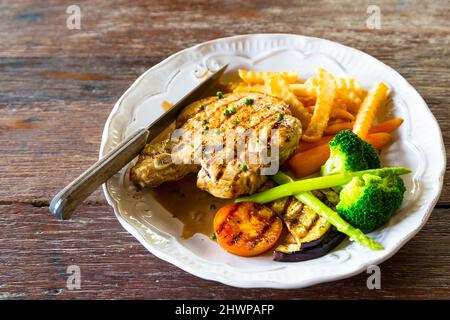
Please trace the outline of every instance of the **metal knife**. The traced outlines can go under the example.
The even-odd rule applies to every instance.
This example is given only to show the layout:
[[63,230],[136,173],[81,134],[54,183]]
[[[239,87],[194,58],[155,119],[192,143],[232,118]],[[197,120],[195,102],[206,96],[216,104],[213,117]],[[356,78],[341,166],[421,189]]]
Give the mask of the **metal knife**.
[[99,186],[104,183],[122,168],[135,158],[147,143],[154,139],[159,133],[170,125],[176,118],[180,110],[192,102],[201,98],[201,96],[210,85],[218,81],[228,65],[225,65],[218,70],[210,75],[187,94],[156,120],[147,127],[139,130],[126,139],[58,193],[52,200],[49,207],[50,212],[58,219],[66,220],[70,218],[75,208],[93,192]]

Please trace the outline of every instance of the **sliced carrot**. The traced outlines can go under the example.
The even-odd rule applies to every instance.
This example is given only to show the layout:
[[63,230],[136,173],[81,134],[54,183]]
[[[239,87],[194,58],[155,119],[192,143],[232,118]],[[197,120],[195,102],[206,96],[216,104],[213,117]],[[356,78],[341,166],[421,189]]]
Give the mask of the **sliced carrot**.
[[354,122],[343,122],[341,123],[335,123],[328,126],[327,127],[324,131],[324,135],[331,135],[339,133],[340,131],[347,130],[352,130],[353,128]]
[[391,119],[373,126],[370,128],[369,133],[377,133],[381,132],[390,133],[394,131],[402,124],[404,120],[401,118],[395,118]]
[[366,141],[372,145],[375,149],[381,149],[391,140],[391,136],[389,133],[383,132],[377,132],[379,133],[375,133],[369,134],[367,135],[365,141]]
[[314,148],[323,144],[326,144],[334,138],[334,135],[327,135],[329,136],[324,136],[319,140],[314,142],[302,141],[300,143],[297,149],[296,148],[296,153],[301,152]]
[[321,145],[303,152],[297,153],[290,158],[287,163],[289,168],[298,178],[307,176],[316,172],[320,170],[321,166],[326,162],[330,155],[329,147],[327,143]]
[[365,139],[374,119],[377,109],[385,102],[388,95],[389,87],[382,82],[381,82],[376,85],[370,89],[367,95],[361,105],[357,114],[353,130],[353,132],[363,139]]
[[[328,142],[335,136],[326,136],[314,143],[306,142],[301,142],[299,147],[302,151],[295,154],[289,159],[287,163],[290,170],[299,178],[308,176],[319,171],[321,167],[328,160],[330,153]],[[380,132],[378,133],[368,134],[365,140],[369,143],[376,149],[381,150],[391,139],[391,134],[384,132]],[[318,145],[320,141],[322,144]]]

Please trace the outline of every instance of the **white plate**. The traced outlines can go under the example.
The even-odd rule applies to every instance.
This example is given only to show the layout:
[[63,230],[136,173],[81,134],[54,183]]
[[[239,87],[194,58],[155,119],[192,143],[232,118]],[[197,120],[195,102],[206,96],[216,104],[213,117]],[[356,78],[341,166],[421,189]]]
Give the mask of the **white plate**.
[[393,90],[392,104],[388,109],[389,116],[398,116],[404,118],[405,122],[394,136],[395,142],[382,154],[383,165],[398,165],[410,167],[415,173],[405,177],[408,191],[403,207],[388,224],[370,235],[386,248],[382,251],[371,251],[357,244],[346,241],[332,252],[321,258],[305,262],[291,263],[273,262],[269,256],[250,258],[241,258],[227,253],[205,236],[198,234],[187,240],[180,239],[182,225],[156,202],[146,197],[142,197],[127,184],[123,170],[108,181],[104,186],[104,193],[121,224],[153,254],[199,277],[239,287],[297,288],[348,277],[364,271],[369,265],[378,264],[390,257],[420,230],[427,220],[439,196],[442,186],[446,158],[442,137],[438,124],[422,98],[410,84],[396,71],[363,52],[326,40],[295,35],[279,34],[256,34],[219,39],[200,44],[173,55],[150,69],[137,79],[115,105],[105,125],[100,152],[100,156],[104,155],[125,137],[144,126],[163,112],[160,106],[163,100],[174,102],[198,83],[207,69],[213,70],[225,63],[231,64],[224,77],[225,82],[236,77],[236,68],[277,71],[299,69],[301,78],[312,76],[316,67],[324,67],[338,76],[356,77],[366,89],[378,81],[385,81]]

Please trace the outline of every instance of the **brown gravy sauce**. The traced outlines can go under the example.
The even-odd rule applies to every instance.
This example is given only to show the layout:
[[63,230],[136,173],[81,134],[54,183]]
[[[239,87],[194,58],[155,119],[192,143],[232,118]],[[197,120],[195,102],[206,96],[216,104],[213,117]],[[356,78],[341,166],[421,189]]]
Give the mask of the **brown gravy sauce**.
[[196,174],[191,174],[179,181],[163,183],[160,187],[153,189],[153,194],[156,200],[167,210],[183,224],[182,238],[186,239],[192,236],[196,233],[201,233],[209,237],[213,232],[213,221],[215,213],[224,205],[232,202],[232,199],[222,199],[216,198],[208,193],[197,188],[196,185]]

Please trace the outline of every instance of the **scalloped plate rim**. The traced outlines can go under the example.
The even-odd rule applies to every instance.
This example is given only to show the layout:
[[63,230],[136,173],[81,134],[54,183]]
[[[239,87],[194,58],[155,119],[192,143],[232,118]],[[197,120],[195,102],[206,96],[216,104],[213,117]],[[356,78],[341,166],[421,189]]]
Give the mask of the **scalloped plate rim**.
[[384,255],[363,263],[359,260],[358,267],[343,273],[319,277],[314,279],[306,280],[296,283],[289,283],[266,280],[262,281],[236,281],[215,273],[203,273],[192,267],[183,263],[167,254],[148,244],[139,232],[126,222],[118,213],[117,203],[110,195],[106,183],[102,187],[107,201],[113,208],[115,214],[121,225],[152,253],[159,258],[167,261],[185,271],[204,279],[216,281],[232,286],[246,288],[259,288],[263,287],[270,288],[286,289],[293,288],[301,288],[324,282],[334,281],[353,276],[362,272],[370,265],[375,263],[378,264],[390,258],[421,230],[429,218],[434,207],[442,191],[443,181],[446,165],[446,154],[441,131],[436,119],[429,109],[425,101],[413,86],[393,68],[364,52],[359,50],[330,40],[293,34],[277,33],[261,33],[257,34],[240,35],[210,40],[182,50],[172,55],[153,66],[140,75],[118,100],[114,106],[105,124],[100,148],[99,157],[102,157],[109,134],[111,121],[118,110],[123,99],[153,70],[160,67],[169,60],[183,54],[188,51],[193,50],[205,45],[224,40],[236,40],[251,37],[265,37],[263,36],[275,37],[279,36],[284,37],[301,37],[307,40],[316,40],[330,43],[335,46],[339,46],[346,50],[351,50],[356,54],[363,55],[380,63],[399,76],[405,83],[408,89],[416,92],[423,105],[427,107],[429,115],[437,128],[440,136],[440,149],[443,160],[441,169],[439,175],[439,181],[435,195],[431,201],[427,202],[426,209],[420,210],[425,212],[419,225],[402,237],[402,241]]

